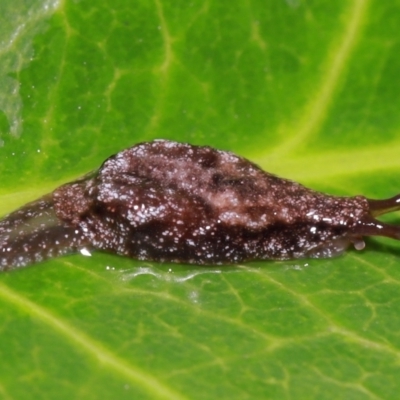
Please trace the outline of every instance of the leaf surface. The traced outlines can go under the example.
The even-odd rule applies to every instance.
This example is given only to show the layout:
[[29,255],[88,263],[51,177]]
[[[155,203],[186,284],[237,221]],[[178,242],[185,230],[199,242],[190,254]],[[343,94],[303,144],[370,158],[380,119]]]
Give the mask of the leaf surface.
[[[0,213],[6,213],[97,167],[109,156],[140,141],[163,138],[228,149],[255,161],[267,170],[322,191],[340,195],[362,194],[374,198],[390,197],[399,191],[397,172],[400,168],[399,49],[400,2],[283,0],[272,2],[255,1],[226,4],[215,1],[165,2],[93,1],[5,1],[0,6]],[[400,354],[400,245],[393,241],[370,238],[364,252],[350,251],[337,259],[258,262],[226,267],[200,267],[139,262],[98,252],[87,258],[78,254],[0,275],[0,396],[5,399],[118,399],[234,399],[398,399]],[[395,223],[400,221],[395,215],[385,219]]]

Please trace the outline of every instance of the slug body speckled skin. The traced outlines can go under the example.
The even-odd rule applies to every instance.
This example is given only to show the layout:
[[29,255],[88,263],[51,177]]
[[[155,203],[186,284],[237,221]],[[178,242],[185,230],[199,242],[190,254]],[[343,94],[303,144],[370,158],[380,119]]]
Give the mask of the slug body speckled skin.
[[271,175],[247,160],[225,151],[162,140],[152,142],[139,144],[107,159],[98,171],[77,181],[61,186],[52,193],[12,213],[0,222],[0,268],[7,269],[21,266],[84,248],[98,249],[138,259],[198,264],[219,264],[236,263],[251,260],[274,259],[280,260],[307,257],[329,257],[341,254],[352,242],[358,250],[364,247],[363,235],[381,235],[399,239],[398,228],[375,220],[374,216],[399,209],[399,197],[386,200],[369,200],[362,196],[350,197],[335,197],[310,190],[297,183]]

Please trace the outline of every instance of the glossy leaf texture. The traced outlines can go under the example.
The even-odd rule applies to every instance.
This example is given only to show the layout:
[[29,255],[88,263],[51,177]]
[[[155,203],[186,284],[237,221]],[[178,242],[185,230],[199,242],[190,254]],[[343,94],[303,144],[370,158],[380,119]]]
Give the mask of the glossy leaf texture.
[[[386,198],[400,192],[400,97],[399,1],[383,2],[368,0],[299,0],[218,2],[198,0],[167,2],[161,0],[143,1],[33,0],[29,2],[4,0],[0,5],[0,212],[4,214],[97,167],[110,155],[137,142],[160,138],[210,145],[246,156],[267,170],[333,194]],[[16,271],[0,274],[0,396],[5,399],[213,399],[398,399],[400,360],[400,245],[394,241],[370,238],[364,252],[351,251],[336,259],[281,262],[259,262],[227,267],[200,267],[139,262],[101,253],[64,257]],[[400,223],[395,215],[386,218],[393,223]]]

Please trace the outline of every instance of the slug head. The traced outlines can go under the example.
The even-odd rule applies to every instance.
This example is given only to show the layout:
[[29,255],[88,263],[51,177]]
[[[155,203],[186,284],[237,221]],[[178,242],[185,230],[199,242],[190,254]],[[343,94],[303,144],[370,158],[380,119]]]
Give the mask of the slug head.
[[366,206],[359,216],[358,220],[352,224],[347,233],[338,236],[313,248],[307,252],[306,256],[316,258],[330,257],[342,254],[352,243],[356,250],[360,250],[364,249],[365,245],[363,238],[365,236],[382,236],[400,240],[400,227],[382,222],[376,219],[377,216],[400,210],[400,194],[391,198],[382,200],[368,199],[360,196],[352,198],[366,202]]

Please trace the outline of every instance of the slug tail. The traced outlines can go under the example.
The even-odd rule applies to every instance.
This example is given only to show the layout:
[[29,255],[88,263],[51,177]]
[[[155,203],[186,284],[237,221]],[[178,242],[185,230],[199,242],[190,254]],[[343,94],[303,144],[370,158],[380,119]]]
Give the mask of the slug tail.
[[72,227],[58,226],[53,226],[30,234],[2,242],[0,248],[0,270],[8,270],[17,268],[69,253],[75,252],[84,246],[80,239],[81,235],[77,235],[76,229]]
[[74,252],[85,246],[83,236],[79,228],[67,225],[56,217],[53,202],[51,195],[47,195],[38,200],[28,204],[5,217],[0,223],[0,270],[8,270],[21,267],[53,257]]

